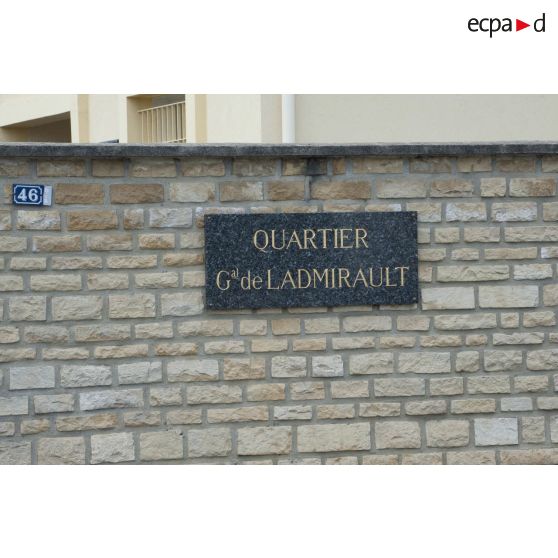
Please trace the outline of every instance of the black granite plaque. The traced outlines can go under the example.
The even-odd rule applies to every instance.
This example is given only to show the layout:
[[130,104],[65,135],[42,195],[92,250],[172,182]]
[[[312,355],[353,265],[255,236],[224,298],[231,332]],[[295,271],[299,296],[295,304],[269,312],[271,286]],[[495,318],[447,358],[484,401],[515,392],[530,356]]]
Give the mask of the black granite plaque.
[[208,309],[223,309],[396,304],[412,304],[418,300],[417,213],[413,212],[223,215],[206,215],[205,222],[206,304]]

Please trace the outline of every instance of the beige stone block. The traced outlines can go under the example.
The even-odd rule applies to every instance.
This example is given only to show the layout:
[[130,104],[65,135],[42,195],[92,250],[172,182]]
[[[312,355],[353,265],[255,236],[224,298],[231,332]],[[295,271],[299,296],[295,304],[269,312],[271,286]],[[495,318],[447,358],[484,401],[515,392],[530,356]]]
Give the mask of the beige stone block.
[[76,210],[68,211],[66,215],[68,226],[68,230],[73,231],[79,231],[111,229],[116,229],[118,226],[118,217],[116,211],[94,209],[96,210]]
[[271,359],[271,377],[280,378],[305,377],[307,373],[307,362],[306,357],[298,357],[276,356]]
[[[246,386],[246,398],[248,402],[259,401],[268,401],[285,400],[285,384],[279,383],[272,383],[270,384],[254,384]],[[322,391],[323,389],[323,383],[322,385]]]
[[241,320],[239,323],[239,331],[240,335],[266,335],[268,329],[266,320]]
[[523,355],[522,351],[514,350],[515,351],[506,350],[502,351],[498,350],[484,352],[484,367],[486,371],[494,371],[513,370],[519,368],[522,363]]
[[4,158],[0,160],[0,176],[12,177],[27,176],[31,174],[31,170],[30,161],[19,158],[14,159]]
[[221,341],[216,341],[206,342],[204,345],[204,350],[206,354],[216,354],[239,353],[244,353],[246,348],[244,341],[228,340]]
[[149,391],[149,405],[153,407],[162,406],[182,405],[183,401],[182,395],[180,387],[151,387]]
[[218,361],[213,359],[198,359],[196,360],[181,360],[169,361],[167,364],[167,376],[169,382],[181,382],[204,381],[214,381],[218,380],[219,372]]
[[290,453],[292,441],[292,436],[291,427],[284,427],[258,427],[240,428],[238,431],[238,446],[237,451],[238,455],[269,455]]
[[26,250],[27,246],[27,238],[21,237],[14,237],[2,236],[0,239],[0,252],[22,252]]
[[487,451],[460,451],[458,452],[448,452],[446,455],[447,465],[496,465],[495,453]]
[[319,337],[321,338],[313,339],[304,338],[300,339],[293,339],[293,351],[297,351],[301,352],[308,351],[325,351],[327,342],[325,337]]
[[158,207],[158,208],[149,208],[149,226],[159,228],[174,227],[191,227],[193,222],[192,208],[170,208]]
[[9,371],[10,385],[10,390],[33,389],[55,388],[55,375],[53,366],[38,365],[40,366],[22,367],[11,367]]
[[232,173],[238,176],[266,176],[275,175],[278,169],[278,160],[273,158],[263,158],[259,157],[254,159],[242,158],[236,158],[233,160]]
[[0,275],[0,292],[17,291],[24,291],[23,281],[23,277],[16,275]]
[[89,290],[104,290],[123,289],[127,289],[129,285],[128,275],[123,273],[89,273],[87,276],[87,286]]
[[305,200],[305,180],[288,181],[284,180],[267,181],[267,199],[274,201],[299,200]]
[[479,418],[474,420],[475,438],[475,445],[480,446],[507,445],[518,444],[518,422],[517,418],[499,418],[481,419]]
[[82,437],[61,437],[57,438],[43,438],[38,441],[37,452],[37,461],[39,465],[74,465],[85,464],[85,443]]
[[[312,356],[312,377],[334,377],[343,376],[344,365],[341,355],[330,355],[326,356]],[[304,358],[302,357],[291,357],[294,358]],[[279,359],[283,357],[275,357]],[[272,375],[273,377],[273,370]]]
[[365,402],[361,402],[359,405],[359,417],[375,417],[398,416],[401,414],[401,404],[392,402],[382,402],[378,403],[374,402],[369,403]]
[[30,288],[34,291],[76,291],[82,288],[81,275],[65,274],[42,274],[40,275],[32,275],[30,278]]
[[515,155],[513,156],[503,156],[496,158],[497,169],[502,172],[535,172],[536,164],[536,157],[523,155]]
[[465,265],[463,266],[439,266],[437,270],[437,278],[439,282],[464,282],[493,281],[504,280],[510,278],[509,266],[505,265]]
[[36,358],[37,349],[31,348],[19,348],[15,349],[9,348],[0,348],[0,362],[8,362],[26,360],[32,360]]
[[154,461],[180,459],[184,458],[183,439],[181,432],[174,430],[168,431],[141,433],[139,437],[140,451],[140,461]]
[[215,200],[216,190],[216,185],[212,182],[190,182],[188,183],[171,183],[169,199],[173,202],[190,203],[201,203]]
[[312,407],[308,405],[292,405],[290,406],[286,406],[274,407],[273,412],[273,420],[279,421],[298,420],[312,420]]
[[539,288],[535,285],[525,285],[520,287],[510,286],[479,286],[479,304],[480,308],[513,308],[536,307],[539,302]]
[[294,318],[288,318],[286,319],[280,319],[272,320],[271,323],[272,333],[275,335],[299,334],[301,329],[301,324],[300,319]]
[[411,158],[409,162],[409,168],[411,173],[448,173],[452,172],[452,160],[448,157],[416,156],[418,157]]
[[20,340],[20,336],[19,329],[15,327],[9,326],[0,326],[0,344],[15,343]]
[[97,177],[123,177],[125,174],[125,164],[124,160],[114,159],[94,159],[92,162],[92,176]]
[[132,235],[129,233],[108,233],[106,234],[100,234],[93,236],[89,236],[87,239],[87,249],[95,251],[126,250],[132,250]]
[[495,399],[464,399],[460,400],[453,400],[451,403],[451,412],[454,414],[467,414],[490,413],[496,412],[496,403]]
[[89,184],[67,183],[58,183],[54,189],[55,197],[55,203],[63,205],[102,205],[104,200],[104,190],[102,184]]
[[149,157],[147,158],[133,158],[130,163],[130,167],[129,172],[131,176],[143,178],[164,177],[176,177],[176,164],[174,159],[170,158],[159,158]]
[[107,256],[107,267],[115,269],[128,269],[147,268],[156,267],[157,263],[157,255],[143,255],[141,256]]
[[10,269],[16,271],[41,270],[46,270],[46,258],[38,257],[16,257],[11,257],[10,264]]
[[465,242],[479,242],[483,243],[498,242],[500,241],[500,227],[466,227],[464,230],[464,238]]
[[110,341],[130,339],[131,337],[131,330],[129,325],[122,324],[108,325],[94,325],[74,326],[74,332],[75,340],[82,342]]
[[505,334],[493,334],[493,346],[506,345],[536,344],[542,344],[544,341],[544,333],[532,332],[517,332],[519,333]]
[[393,373],[394,369],[394,357],[393,353],[364,353],[366,354],[351,355],[349,359],[349,374],[382,374]]
[[292,400],[300,400],[325,399],[325,387],[323,382],[296,382],[291,384],[290,385],[290,392]]
[[188,447],[188,457],[216,457],[228,455],[232,449],[232,440],[230,430],[226,428],[208,428],[204,429],[192,429],[188,431],[187,445]]
[[354,174],[387,173],[403,173],[403,159],[395,157],[357,157],[352,159],[352,169]]
[[532,327],[551,326],[556,325],[556,317],[554,311],[543,311],[539,312],[524,312],[523,317],[523,327]]
[[431,197],[469,197],[472,195],[474,187],[472,182],[468,180],[457,178],[450,178],[452,179],[436,180],[433,181],[430,193]]
[[447,414],[447,402],[442,400],[433,400],[429,401],[413,401],[405,403],[405,414],[412,416],[432,415]]
[[161,423],[161,413],[157,411],[144,412],[140,411],[134,412],[133,410],[132,412],[123,413],[123,422],[125,427],[138,427],[159,426]]
[[428,186],[428,182],[421,179],[410,177],[406,178],[390,179],[377,179],[376,192],[378,198],[424,198],[427,196]]
[[310,195],[311,199],[325,200],[334,199],[369,199],[371,196],[371,184],[370,180],[345,180],[341,181],[326,179],[319,179],[314,181],[310,185]]
[[489,156],[475,155],[473,156],[463,156],[457,158],[457,172],[488,172],[492,170],[492,158]]
[[161,294],[161,312],[162,316],[188,316],[200,314],[203,312],[203,301],[201,291],[194,290],[186,292],[171,294]]
[[546,350],[529,351],[527,354],[526,365],[529,370],[553,370],[558,369],[558,349],[550,349]]
[[13,397],[0,397],[0,416],[24,415],[28,414],[28,396],[15,396]]
[[430,389],[430,393],[432,396],[445,395],[460,395],[464,393],[464,382],[462,378],[433,378],[429,380]]
[[181,161],[181,171],[183,176],[223,176],[225,173],[225,167],[223,159],[211,158],[200,158],[190,157]]
[[505,240],[508,242],[554,242],[558,241],[558,226],[547,226],[514,227],[505,227]]
[[61,230],[61,225],[60,212],[53,210],[20,210],[17,211],[17,221],[16,223],[17,229],[24,230],[52,230],[57,231]]
[[189,404],[202,404],[207,403],[211,404],[216,403],[237,403],[242,401],[242,391],[240,387],[235,385],[225,385],[217,386],[211,385],[203,386],[191,385],[187,391],[187,400]]
[[263,200],[263,186],[261,182],[243,181],[229,181],[220,183],[220,202],[241,201],[259,201]]
[[421,288],[422,310],[428,310],[459,309],[471,309],[475,308],[474,291],[473,287],[445,287],[441,288]]
[[356,398],[369,397],[369,385],[367,380],[359,380],[357,381],[339,381],[331,383],[331,393],[333,399],[348,398]]
[[66,296],[64,297],[53,297],[52,302],[52,318],[54,321],[69,320],[98,320],[102,318],[103,304],[103,296]]
[[30,435],[37,434],[48,431],[50,428],[50,420],[46,418],[44,419],[37,419],[22,421],[20,426],[21,434],[24,435]]
[[136,407],[143,407],[143,390],[138,388],[133,389],[112,390],[98,391],[90,391],[80,393],[80,408],[82,411],[117,408]]
[[[355,414],[355,406],[352,404],[333,404],[331,405],[318,405],[316,409],[317,415],[317,420],[322,420],[345,419],[354,418]],[[359,416],[365,416],[364,414]]]
[[418,378],[378,378],[374,380],[374,392],[377,397],[404,397],[425,395],[425,380]]
[[385,422],[376,422],[375,427],[375,440],[377,449],[394,449],[417,448],[421,448],[421,436],[418,422],[400,421],[387,421]]
[[392,327],[392,319],[388,316],[360,316],[358,317],[350,317],[344,318],[343,323],[344,331],[352,333],[370,331],[389,331]]
[[50,177],[69,176],[82,177],[86,176],[86,166],[84,160],[74,159],[71,160],[53,159],[51,160],[39,160],[37,163],[37,176],[42,177]]
[[71,394],[56,394],[54,395],[37,395],[33,397],[33,402],[35,413],[40,414],[64,412],[72,412],[75,408],[74,396]]
[[489,178],[482,178],[480,182],[481,193],[481,197],[505,197],[507,189],[506,184],[506,179],[503,177],[491,177]]
[[310,452],[349,451],[369,450],[371,448],[370,433],[370,423],[354,423],[350,424],[304,425],[297,427],[297,439],[298,451],[303,453]]
[[154,351],[157,356],[181,356],[194,355],[198,353],[198,348],[196,343],[159,343],[155,345]]
[[118,416],[114,413],[100,413],[95,415],[91,415],[64,417],[56,417],[56,429],[60,432],[73,432],[87,430],[105,430],[109,428],[116,428],[118,425]]
[[438,315],[434,317],[434,322],[436,329],[443,330],[472,330],[490,328],[497,328],[496,314],[486,313],[476,313],[473,314]]
[[116,463],[133,461],[135,458],[134,451],[135,453],[133,435],[129,433],[115,433],[111,434],[91,435],[91,464],[108,463]]
[[440,420],[436,421],[426,421],[426,435],[428,447],[458,447],[468,445],[469,441],[469,422],[464,420]]
[[246,380],[261,379],[265,377],[265,359],[256,357],[251,358],[225,358],[223,362],[223,376],[224,380]]
[[492,220],[498,222],[529,221],[533,221],[537,219],[537,204],[534,202],[507,202],[503,203],[492,203]]
[[533,259],[537,258],[537,250],[536,246],[531,248],[492,248],[494,249],[486,248],[485,251],[485,260],[512,259]]
[[543,221],[558,221],[558,202],[554,202],[550,203],[543,203]]
[[46,297],[38,296],[12,296],[8,298],[9,312],[9,319],[15,321],[42,321],[46,320]]
[[111,184],[110,189],[110,199],[111,203],[123,203],[127,204],[134,203],[158,203],[164,201],[164,192],[162,184],[137,184]]
[[477,203],[453,202],[446,205],[446,222],[457,221],[469,222],[474,221],[486,221],[487,217],[486,212],[486,207],[484,203]]
[[102,261],[101,257],[83,257],[77,256],[73,257],[53,256],[51,259],[51,268],[54,270],[64,270],[69,269],[73,270],[80,269],[98,269],[102,268]]
[[543,285],[543,298],[545,306],[554,306],[558,305],[558,285],[556,284]]
[[456,372],[477,372],[480,368],[480,354],[476,351],[461,351],[456,354],[456,361],[455,368]]
[[401,353],[399,356],[399,371],[403,373],[445,373],[451,371],[450,353],[412,352],[407,353]]
[[254,421],[267,421],[269,417],[268,407],[264,406],[251,406],[247,407],[233,408],[211,409],[207,409],[207,419],[209,423],[249,422]]
[[515,197],[526,197],[553,196],[556,192],[556,180],[552,178],[512,178],[510,181],[510,196]]
[[510,381],[509,377],[495,376],[474,376],[467,379],[467,392],[472,395],[483,394],[497,394],[510,393]]
[[286,351],[288,347],[288,339],[271,339],[263,338],[261,339],[256,339],[252,340],[251,345],[251,351],[256,353],[263,352],[277,352]]

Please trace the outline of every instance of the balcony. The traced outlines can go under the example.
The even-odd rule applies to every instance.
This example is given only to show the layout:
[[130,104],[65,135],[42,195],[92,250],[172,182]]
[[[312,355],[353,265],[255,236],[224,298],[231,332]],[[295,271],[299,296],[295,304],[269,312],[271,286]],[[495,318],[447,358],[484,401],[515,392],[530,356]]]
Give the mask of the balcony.
[[138,110],[138,115],[140,119],[141,135],[141,143],[186,143],[186,105],[185,101],[181,101],[173,103],[140,110]]

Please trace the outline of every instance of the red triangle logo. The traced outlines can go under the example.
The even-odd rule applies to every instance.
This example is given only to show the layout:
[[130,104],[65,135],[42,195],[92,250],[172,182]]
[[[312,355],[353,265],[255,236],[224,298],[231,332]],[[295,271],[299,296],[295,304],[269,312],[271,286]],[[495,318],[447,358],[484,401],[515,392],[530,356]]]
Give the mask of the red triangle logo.
[[516,31],[519,31],[524,29],[531,26],[530,25],[530,24],[523,22],[522,20],[516,19]]

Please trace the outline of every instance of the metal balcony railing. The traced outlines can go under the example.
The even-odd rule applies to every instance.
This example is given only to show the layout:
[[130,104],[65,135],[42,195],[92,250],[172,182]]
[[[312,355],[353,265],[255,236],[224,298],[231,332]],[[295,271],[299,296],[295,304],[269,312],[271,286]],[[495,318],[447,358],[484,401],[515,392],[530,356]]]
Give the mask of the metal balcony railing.
[[142,143],[186,143],[186,103],[183,101],[147,109],[137,111],[141,121],[141,139]]

